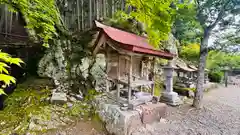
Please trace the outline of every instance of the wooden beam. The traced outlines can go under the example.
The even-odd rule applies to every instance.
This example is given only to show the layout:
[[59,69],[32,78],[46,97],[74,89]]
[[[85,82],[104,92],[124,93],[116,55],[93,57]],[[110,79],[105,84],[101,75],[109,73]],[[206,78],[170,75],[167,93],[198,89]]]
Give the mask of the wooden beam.
[[132,80],[132,65],[133,61],[132,56],[130,56],[129,67],[128,81],[128,103],[130,103],[132,95],[132,90],[131,86]]
[[93,52],[93,55],[96,55],[102,45],[106,42],[106,38],[105,37],[102,33],[101,36],[98,41],[97,39],[96,42],[96,46]]
[[151,94],[154,95],[154,91],[155,79],[154,80],[155,74],[154,70],[155,68],[155,58],[153,58],[152,69],[152,80],[150,80],[154,82],[151,86]]
[[[105,49],[106,49],[105,57],[107,58],[105,58],[106,62],[106,71],[105,71],[106,73],[106,77],[108,77],[109,67],[109,49],[107,45]],[[109,92],[109,82],[107,78],[106,81],[106,91]]]
[[[144,62],[145,61],[141,60],[141,76],[140,74],[141,78],[143,78],[143,74],[144,66]],[[143,87],[141,85],[140,89],[142,93],[143,90]]]
[[120,85],[119,81],[120,79],[120,72],[121,66],[120,68],[121,64],[121,58],[120,53],[118,57],[118,62],[117,75],[117,97],[119,100],[120,96]]
[[119,46],[122,46],[120,45],[119,44],[108,39],[107,41],[106,39],[106,41],[111,48],[115,50],[119,53],[123,55],[139,56],[141,56],[142,58],[143,54],[140,54],[136,53],[123,49]]

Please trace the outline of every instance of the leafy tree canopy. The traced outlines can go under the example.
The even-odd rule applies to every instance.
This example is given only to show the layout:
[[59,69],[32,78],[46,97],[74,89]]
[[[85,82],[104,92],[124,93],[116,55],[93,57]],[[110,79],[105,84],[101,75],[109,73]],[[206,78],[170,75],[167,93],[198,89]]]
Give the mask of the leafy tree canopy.
[[196,43],[192,44],[189,44],[185,46],[182,46],[180,52],[180,57],[184,59],[192,62],[196,64],[198,62],[200,51],[200,45]]
[[168,35],[171,30],[172,24],[174,19],[173,16],[176,13],[174,8],[170,7],[173,1],[171,0],[127,0],[128,5],[132,6],[133,8],[137,10],[133,10],[130,14],[130,16],[138,21],[143,23],[149,39],[151,44],[153,44],[157,48],[161,40],[166,40],[168,37]]
[[6,0],[0,0],[0,4],[4,4],[7,5],[9,10],[13,12],[17,12],[21,14],[24,19],[26,23],[26,27],[28,30],[29,35],[33,37],[34,39],[38,41],[42,41],[44,46],[49,46],[48,42],[53,39],[53,38],[58,36],[57,32],[57,28],[61,22],[60,17],[58,10],[55,5],[55,0],[30,0],[32,1],[26,0],[10,0],[12,1]]

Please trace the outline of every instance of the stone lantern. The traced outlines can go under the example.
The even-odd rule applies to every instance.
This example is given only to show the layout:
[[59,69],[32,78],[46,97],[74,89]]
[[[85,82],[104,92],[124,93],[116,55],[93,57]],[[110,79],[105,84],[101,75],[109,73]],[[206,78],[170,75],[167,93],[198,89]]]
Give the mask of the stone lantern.
[[162,92],[161,97],[161,101],[165,102],[170,105],[176,106],[181,104],[181,101],[177,93],[173,91],[173,74],[174,68],[172,64],[172,61],[169,61],[167,66],[164,67],[165,77],[166,75],[165,83],[166,89]]

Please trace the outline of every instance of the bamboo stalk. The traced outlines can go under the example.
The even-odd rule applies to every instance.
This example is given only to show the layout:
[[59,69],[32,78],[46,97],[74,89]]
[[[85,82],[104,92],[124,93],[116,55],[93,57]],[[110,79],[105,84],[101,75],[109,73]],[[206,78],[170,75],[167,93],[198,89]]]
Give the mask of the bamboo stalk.
[[115,1],[114,0],[110,1],[112,2],[111,5],[111,17],[115,16],[114,15],[115,9]]
[[77,23],[78,27],[78,30],[80,30],[80,5],[79,0],[77,0],[77,17],[78,23],[77,21],[78,25]]
[[125,0],[121,0],[121,10],[124,11],[125,9]]
[[89,24],[91,29],[92,25],[92,16],[93,18],[92,13],[92,0],[89,0]]
[[106,0],[103,0],[103,18],[106,18]]
[[10,12],[10,24],[9,33],[11,33],[12,29],[12,24],[13,12]]
[[8,8],[6,4],[5,6],[5,12],[4,10],[5,14],[5,33],[8,33]]
[[98,21],[99,19],[99,13],[100,15],[99,11],[100,13],[99,8],[99,0],[96,0],[96,17]]
[[81,27],[83,31],[84,29],[84,15],[83,4],[83,0],[81,0]]

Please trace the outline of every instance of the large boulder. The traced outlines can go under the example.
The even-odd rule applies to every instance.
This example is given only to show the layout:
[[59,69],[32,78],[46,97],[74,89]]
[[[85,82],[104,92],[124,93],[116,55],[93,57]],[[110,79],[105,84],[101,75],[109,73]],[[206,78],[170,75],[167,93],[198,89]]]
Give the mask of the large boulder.
[[96,61],[92,68],[91,67],[91,71],[90,71],[93,76],[95,79],[96,80],[95,87],[96,90],[101,90],[105,88],[106,80],[106,62],[105,55],[103,54],[98,54],[96,57]]

